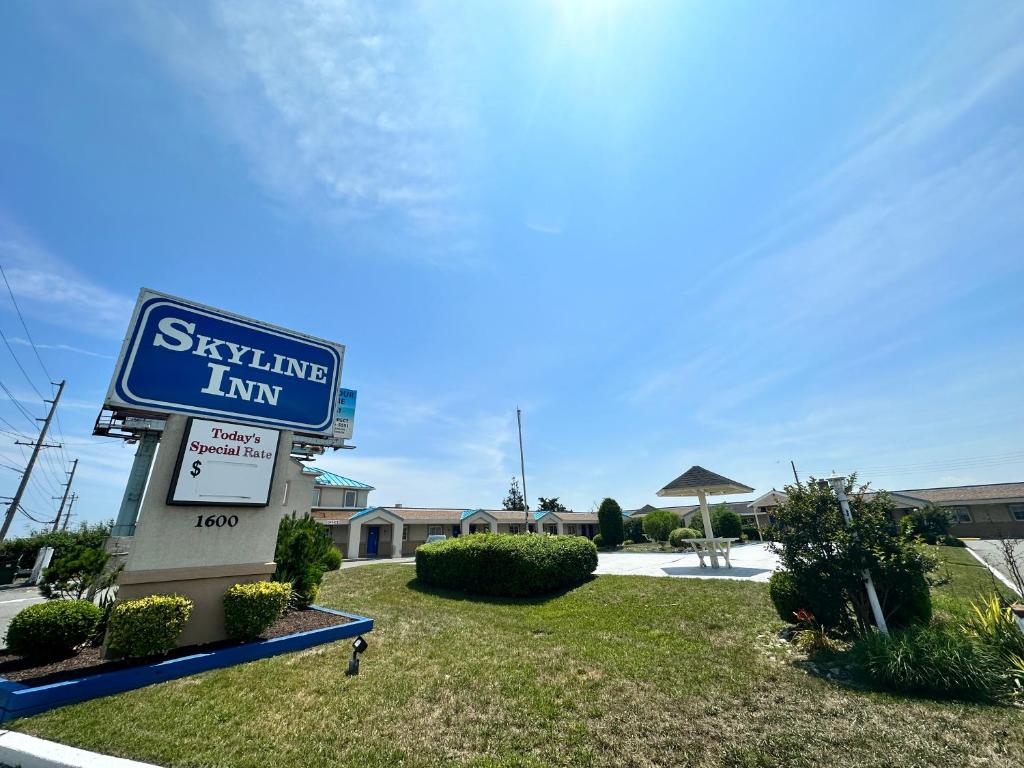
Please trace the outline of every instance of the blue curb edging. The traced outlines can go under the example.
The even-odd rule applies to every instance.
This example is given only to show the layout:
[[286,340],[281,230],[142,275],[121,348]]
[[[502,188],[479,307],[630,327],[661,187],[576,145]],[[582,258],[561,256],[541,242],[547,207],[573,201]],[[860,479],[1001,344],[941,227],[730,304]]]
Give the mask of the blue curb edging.
[[135,689],[214,669],[222,668],[296,651],[370,632],[373,628],[373,619],[318,606],[310,606],[315,610],[351,618],[352,622],[240,645],[88,676],[35,687],[31,687],[0,677],[0,723],[17,718],[40,713],[56,707]]

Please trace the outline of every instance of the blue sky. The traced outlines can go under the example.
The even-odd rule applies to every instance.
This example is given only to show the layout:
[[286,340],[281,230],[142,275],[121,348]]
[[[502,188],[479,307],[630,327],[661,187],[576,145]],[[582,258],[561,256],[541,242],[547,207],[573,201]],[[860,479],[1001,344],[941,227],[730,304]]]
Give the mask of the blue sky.
[[[332,454],[320,464],[373,484],[377,504],[488,506],[498,505],[518,467],[514,408],[523,407],[529,496],[556,496],[580,510],[611,494],[627,508],[651,502],[657,489],[695,462],[763,490],[789,481],[791,458],[803,474],[858,470],[878,488],[1021,480],[1024,360],[1024,10],[1019,3],[762,3],[680,2],[334,3],[89,3],[41,4],[21,0],[0,5],[0,258],[48,371],[69,381],[61,414],[66,455],[52,451],[25,504],[45,518],[66,457],[82,459],[76,485],[83,519],[114,516],[134,449],[90,435],[139,286],[151,287],[347,344],[344,384],[359,391],[354,451]],[[45,379],[8,296],[0,292],[0,323],[28,377],[3,348],[2,380],[31,415],[41,415]],[[33,428],[9,400],[0,402],[0,464],[23,464],[10,432]],[[12,495],[18,475],[0,467],[0,494]]]

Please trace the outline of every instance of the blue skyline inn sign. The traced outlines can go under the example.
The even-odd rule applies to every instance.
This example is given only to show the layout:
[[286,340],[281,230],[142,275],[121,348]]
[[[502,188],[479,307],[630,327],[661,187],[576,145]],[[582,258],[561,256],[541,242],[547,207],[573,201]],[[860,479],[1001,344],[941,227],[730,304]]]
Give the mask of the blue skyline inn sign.
[[117,411],[190,414],[326,436],[332,434],[343,366],[344,346],[142,288],[104,406]]

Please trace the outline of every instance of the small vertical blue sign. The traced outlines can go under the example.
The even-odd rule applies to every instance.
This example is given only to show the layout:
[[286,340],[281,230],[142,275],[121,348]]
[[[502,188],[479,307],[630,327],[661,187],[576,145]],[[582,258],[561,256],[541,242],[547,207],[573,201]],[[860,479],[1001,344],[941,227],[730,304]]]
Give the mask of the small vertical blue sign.
[[333,437],[344,439],[351,439],[353,434],[355,408],[357,394],[356,390],[341,388],[339,393]]

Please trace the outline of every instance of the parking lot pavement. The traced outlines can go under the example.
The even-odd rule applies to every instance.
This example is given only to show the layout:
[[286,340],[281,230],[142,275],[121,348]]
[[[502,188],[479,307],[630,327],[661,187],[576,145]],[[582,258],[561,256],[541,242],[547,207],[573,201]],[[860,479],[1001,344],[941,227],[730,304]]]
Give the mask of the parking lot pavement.
[[768,545],[760,543],[732,547],[730,555],[732,568],[726,568],[723,561],[720,568],[700,567],[697,553],[657,552],[600,552],[596,574],[623,575],[637,575],[684,578],[722,578],[762,582],[766,582],[779,565],[778,557],[768,549]]
[[[991,540],[981,539],[979,540],[964,540],[967,547],[998,573],[1001,581],[1013,590],[1013,584],[1009,572],[1003,557],[999,540]],[[1018,559],[1024,559],[1024,540],[1017,540]]]
[[6,647],[4,640],[10,620],[23,608],[36,603],[44,602],[46,600],[39,593],[38,587],[14,587],[0,590],[0,647]]

